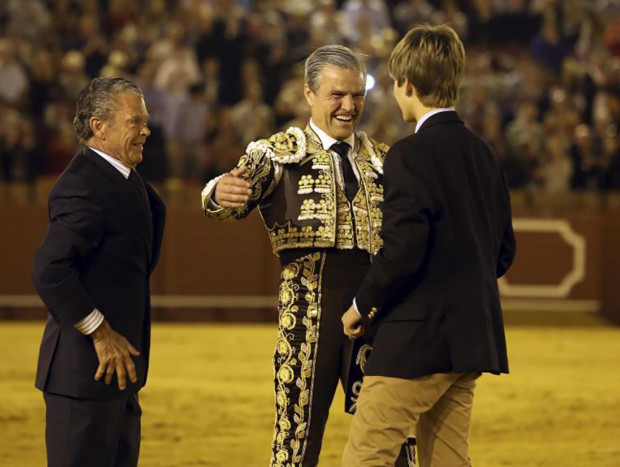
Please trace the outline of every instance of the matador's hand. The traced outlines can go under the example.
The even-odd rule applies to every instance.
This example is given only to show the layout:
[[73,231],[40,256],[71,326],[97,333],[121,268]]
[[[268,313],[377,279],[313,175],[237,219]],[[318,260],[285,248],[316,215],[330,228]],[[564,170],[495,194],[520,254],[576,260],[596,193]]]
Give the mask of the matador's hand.
[[240,167],[232,170],[226,175],[221,178],[217,183],[214,195],[215,195],[214,201],[222,207],[231,208],[243,208],[249,199],[249,196],[252,192],[251,187],[249,182],[240,178],[249,169],[246,167]]

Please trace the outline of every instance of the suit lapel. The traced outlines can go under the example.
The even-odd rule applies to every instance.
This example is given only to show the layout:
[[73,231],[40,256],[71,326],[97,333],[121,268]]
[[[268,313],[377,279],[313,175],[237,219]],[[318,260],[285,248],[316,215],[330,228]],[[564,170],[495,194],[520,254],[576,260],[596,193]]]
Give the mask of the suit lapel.
[[145,182],[145,186],[148,195],[151,208],[152,222],[152,233],[151,237],[152,241],[151,246],[151,256],[150,269],[152,270],[158,261],[162,242],[165,219],[165,205],[161,199],[149,184]]
[[[84,148],[79,155],[84,156],[95,169],[107,179],[112,184],[115,195],[120,201],[117,205],[118,211],[126,220],[132,230],[138,230],[143,236],[147,257],[151,259],[152,253],[153,231],[153,225],[143,207],[143,203],[140,199],[141,194],[134,187],[131,182],[124,177],[117,169],[89,148]],[[141,215],[135,215],[136,211],[140,211]]]
[[90,149],[86,147],[79,154],[83,156],[103,175],[113,184],[121,190],[126,184],[126,178],[114,167],[100,156]]

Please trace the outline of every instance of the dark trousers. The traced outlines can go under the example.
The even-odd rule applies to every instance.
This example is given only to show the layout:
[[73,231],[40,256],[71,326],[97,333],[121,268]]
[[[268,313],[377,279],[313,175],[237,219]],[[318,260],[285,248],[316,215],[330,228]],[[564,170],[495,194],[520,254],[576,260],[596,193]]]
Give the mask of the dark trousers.
[[46,442],[48,467],[136,467],[138,462],[140,442],[140,425],[141,411],[137,394],[110,400],[87,400],[52,394],[44,392],[46,407]]
[[[276,419],[271,467],[308,467],[318,465],[324,432],[331,404],[339,381],[348,362],[351,342],[344,336],[341,316],[349,307],[370,265],[370,255],[360,250],[347,250],[325,249],[321,250],[292,250],[280,256],[283,266],[280,286],[278,340],[274,357],[274,364],[276,399]],[[405,457],[395,465],[407,465]],[[343,406],[335,410],[344,410]]]

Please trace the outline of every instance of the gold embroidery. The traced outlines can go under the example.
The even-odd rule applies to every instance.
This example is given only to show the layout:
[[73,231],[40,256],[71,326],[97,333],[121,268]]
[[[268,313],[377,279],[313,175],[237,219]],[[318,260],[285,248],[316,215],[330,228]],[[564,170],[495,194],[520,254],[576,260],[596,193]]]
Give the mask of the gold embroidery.
[[318,193],[330,193],[331,189],[332,177],[328,174],[323,173],[319,175],[315,182],[315,187],[314,191]]
[[[358,154],[357,163],[360,174],[365,174],[361,177],[361,181],[363,188],[353,201],[353,214],[355,217],[356,235],[359,248],[367,250],[372,254],[377,254],[383,243],[380,234],[382,219],[381,205],[383,201],[383,187],[380,183],[379,175],[375,171],[370,155],[365,145],[362,145]],[[384,156],[383,147],[377,145],[374,150],[382,163]],[[374,174],[370,177],[368,174]]]
[[332,157],[329,152],[322,150],[318,150],[314,155],[312,169],[317,170],[323,170],[330,169],[333,161]]
[[318,203],[311,199],[307,199],[303,201],[298,219],[299,220],[310,220],[317,219],[321,220],[326,221],[333,217],[332,214],[332,208],[331,203],[327,200],[323,199]]
[[[220,220],[231,220],[244,218],[256,205],[260,205],[262,217],[272,219],[266,224],[274,253],[293,248],[320,248],[333,247],[350,249],[356,246],[373,254],[377,253],[383,243],[379,235],[381,224],[381,206],[383,199],[382,176],[375,166],[382,163],[388,146],[366,139],[359,146],[355,162],[360,176],[360,188],[351,206],[338,190],[335,181],[332,154],[324,150],[318,138],[310,129],[305,130],[305,155],[297,167],[311,164],[312,173],[303,173],[297,183],[296,196],[304,197],[296,219],[292,220],[286,219],[277,211],[283,207],[267,203],[261,205],[265,192],[270,193],[274,182],[275,163],[280,167],[292,166],[293,163],[281,165],[267,157],[261,145],[257,145],[243,155],[237,167],[246,166],[250,169],[243,176],[252,184],[252,194],[246,209],[231,209],[207,210],[208,216]],[[282,133],[260,141],[284,158],[286,151],[298,151],[298,142],[294,135]],[[357,230],[353,235],[353,224]],[[350,216],[354,216],[354,224]]]
[[308,194],[313,192],[318,193],[331,193],[331,186],[332,178],[329,173],[320,173],[316,179],[311,175],[302,175],[302,176],[298,183],[299,188],[297,192],[299,194]]
[[[366,363],[372,349],[372,346],[369,344],[365,344],[360,347],[356,356],[356,363],[360,368],[362,374],[365,374],[365,369]],[[352,386],[351,393],[352,393],[350,398],[351,402],[351,414],[356,410],[357,403],[362,386],[362,380],[358,381],[355,381]]]
[[337,221],[336,248],[341,249],[353,249],[355,246],[355,240],[353,231],[352,214],[349,203],[345,195],[339,187],[336,187],[337,203]]
[[315,181],[311,175],[303,175],[299,181],[298,184],[299,188],[297,192],[299,194],[305,194],[312,193]]
[[[274,371],[276,387],[276,419],[274,430],[273,452],[271,463],[272,467],[287,467],[300,465],[303,459],[306,443],[309,413],[311,408],[311,396],[314,377],[320,315],[321,289],[320,285],[324,256],[320,253],[314,253],[291,262],[283,270],[279,298],[279,317],[278,340],[274,357]],[[296,355],[294,341],[303,329],[304,341],[300,344]],[[291,433],[293,426],[295,431]]]
[[303,157],[305,154],[305,136],[302,130],[298,128],[293,127],[284,132],[279,132],[268,139],[276,159],[277,160],[287,161],[291,156],[296,157]]
[[248,152],[242,155],[237,165],[237,168],[244,167],[248,168],[247,172],[242,175],[242,178],[248,181],[252,187],[252,191],[249,201],[244,208],[223,208],[216,210],[211,210],[207,209],[206,214],[211,218],[222,221],[238,220],[246,217],[253,208],[257,205],[261,198],[263,193],[268,187],[271,181],[273,174],[273,162],[267,157],[263,151],[257,149]]

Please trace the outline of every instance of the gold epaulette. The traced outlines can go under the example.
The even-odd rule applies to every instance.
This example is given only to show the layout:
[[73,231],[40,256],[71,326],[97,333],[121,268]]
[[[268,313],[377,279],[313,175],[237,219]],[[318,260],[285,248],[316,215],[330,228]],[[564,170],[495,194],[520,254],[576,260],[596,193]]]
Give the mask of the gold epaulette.
[[280,132],[273,135],[268,139],[264,139],[252,142],[247,146],[246,153],[251,157],[263,155],[272,160],[283,164],[300,162],[306,154],[306,138],[304,132],[300,129],[296,127],[291,127],[285,132]]
[[389,146],[383,143],[380,143],[374,140],[369,138],[365,132],[359,132],[358,136],[360,139],[362,144],[367,151],[370,156],[371,163],[374,168],[381,174],[383,174],[383,162],[386,154],[389,149]]

